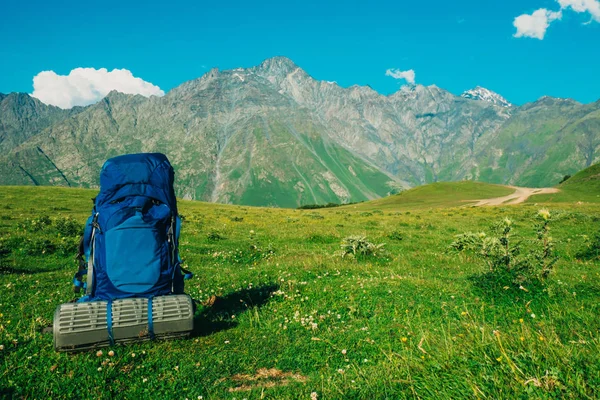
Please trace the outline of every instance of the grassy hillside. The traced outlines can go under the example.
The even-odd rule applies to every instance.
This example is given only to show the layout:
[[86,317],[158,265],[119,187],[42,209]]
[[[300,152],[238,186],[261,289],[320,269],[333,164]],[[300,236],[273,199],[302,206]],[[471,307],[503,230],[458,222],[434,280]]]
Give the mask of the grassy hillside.
[[[56,305],[74,299],[70,284],[76,267],[73,259],[78,230],[90,211],[94,191],[53,188],[0,187],[0,398],[70,398],[309,399],[314,392],[319,399],[440,398],[596,398],[600,384],[599,260],[579,256],[591,244],[583,239],[597,233],[600,205],[584,203],[577,210],[558,204],[549,204],[552,232],[558,259],[545,291],[499,285],[483,278],[490,268],[475,257],[448,251],[449,244],[463,231],[490,231],[491,224],[509,217],[527,255],[536,237],[534,223],[539,207],[528,203],[520,206],[470,208],[438,208],[446,197],[453,206],[464,200],[505,194],[506,188],[464,182],[449,196],[441,183],[420,188],[369,204],[369,209],[349,207],[307,211],[243,207],[180,201],[180,210],[184,216],[181,251],[185,263],[197,276],[187,283],[187,292],[202,303],[195,314],[196,329],[191,339],[113,347],[114,356],[93,351],[71,355],[54,353],[51,334],[41,333],[51,323]],[[338,255],[341,239],[351,235],[366,235],[374,244],[385,243],[386,254],[359,260]]]
[[473,202],[469,201],[505,196],[514,192],[514,189],[504,186],[468,181],[461,182],[442,182],[421,186],[390,196],[361,204],[358,208],[401,209],[421,209],[432,208],[455,207],[467,205]]
[[577,173],[557,187],[562,191],[551,195],[540,195],[529,199],[529,202],[550,202],[555,203],[566,202],[577,203],[581,202],[590,203],[600,203],[600,164],[596,164]]

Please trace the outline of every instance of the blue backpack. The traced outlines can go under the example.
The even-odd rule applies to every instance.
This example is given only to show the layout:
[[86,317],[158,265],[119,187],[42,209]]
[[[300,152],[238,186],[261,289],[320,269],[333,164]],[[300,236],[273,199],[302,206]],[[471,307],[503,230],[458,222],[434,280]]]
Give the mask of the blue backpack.
[[[158,153],[146,154],[132,154],[115,157],[105,161],[100,174],[100,192],[94,202],[93,211],[86,224],[81,249],[86,259],[74,279],[76,289],[85,288],[85,296],[78,301],[111,300],[134,297],[150,298],[163,295],[182,294],[184,290],[184,279],[192,276],[181,268],[178,250],[178,244],[181,221],[178,215],[174,187],[174,171],[166,156]],[[87,282],[83,283],[82,275],[87,275]]]

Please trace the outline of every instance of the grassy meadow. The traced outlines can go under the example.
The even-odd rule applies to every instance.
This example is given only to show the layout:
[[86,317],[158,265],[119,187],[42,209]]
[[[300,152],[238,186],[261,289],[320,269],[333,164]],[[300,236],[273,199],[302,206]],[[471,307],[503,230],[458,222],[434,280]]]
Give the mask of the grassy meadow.
[[[179,201],[184,220],[180,248],[184,263],[196,276],[186,283],[186,291],[200,302],[195,317],[196,330],[189,339],[141,343],[72,354],[54,352],[51,335],[42,330],[51,324],[55,307],[74,298],[71,281],[76,268],[74,260],[78,230],[90,213],[94,190],[50,188],[0,187],[0,398],[37,398],[276,399],[415,399],[600,398],[600,261],[595,250],[594,235],[600,231],[600,202],[582,187],[564,190],[562,202],[548,196],[515,206],[470,208],[468,200],[507,195],[507,188],[490,185],[461,183],[426,186],[373,202],[319,210],[270,209]],[[558,260],[543,290],[496,283],[485,278],[488,267],[476,255],[449,251],[449,246],[462,232],[489,232],[492,223],[509,218],[525,253],[536,244],[535,222],[540,208],[548,208],[552,217],[549,224]],[[385,243],[385,252],[372,257],[340,257],[341,241],[351,235],[363,235],[374,244]]]

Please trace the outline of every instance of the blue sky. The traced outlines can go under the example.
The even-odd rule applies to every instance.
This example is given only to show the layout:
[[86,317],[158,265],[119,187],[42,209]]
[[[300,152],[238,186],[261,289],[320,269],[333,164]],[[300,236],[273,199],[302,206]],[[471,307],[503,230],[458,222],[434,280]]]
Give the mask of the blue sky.
[[[600,99],[600,23],[588,12],[575,12],[573,8],[563,9],[561,19],[550,23],[543,39],[512,36],[517,32],[513,22],[517,16],[545,8],[551,11],[560,11],[559,0],[449,1],[430,0],[417,2],[395,1],[268,2],[200,1],[61,2],[56,4],[35,1],[1,2],[0,11],[0,92],[33,92],[32,78],[41,71],[50,70],[65,76],[74,68],[81,67],[128,69],[135,76],[160,87],[165,92],[187,80],[199,77],[212,67],[223,69],[254,66],[266,58],[278,55],[288,56],[316,79],[335,81],[342,86],[367,85],[384,94],[395,92],[405,82],[385,75],[386,69],[414,70],[417,84],[434,84],[458,94],[477,85],[496,91],[513,103],[522,104],[546,95],[571,98],[587,103]],[[599,0],[560,0],[594,5]]]

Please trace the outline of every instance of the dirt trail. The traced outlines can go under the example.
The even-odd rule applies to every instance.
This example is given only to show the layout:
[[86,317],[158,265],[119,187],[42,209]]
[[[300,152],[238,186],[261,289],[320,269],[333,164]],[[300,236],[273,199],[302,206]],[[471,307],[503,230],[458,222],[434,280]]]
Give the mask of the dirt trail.
[[553,188],[526,188],[522,187],[508,186],[511,188],[515,189],[515,192],[511,194],[506,196],[488,199],[476,200],[472,200],[476,202],[473,206],[486,206],[509,205],[518,204],[523,202],[527,200],[530,196],[540,194],[546,194],[555,193],[559,192],[559,189]]

